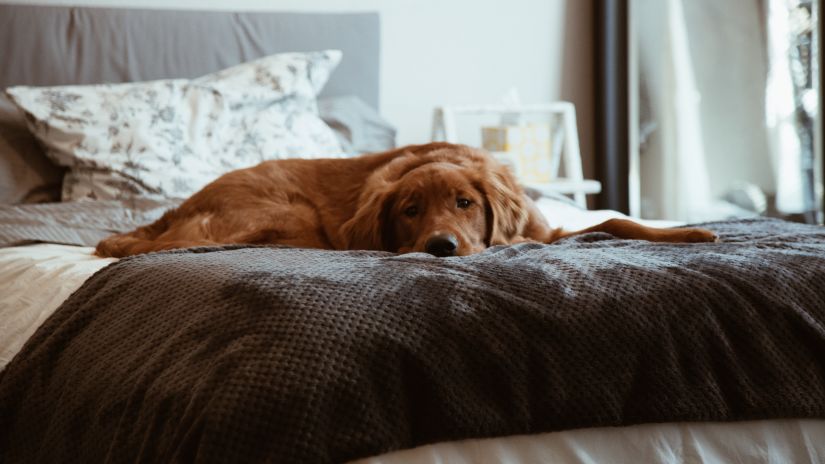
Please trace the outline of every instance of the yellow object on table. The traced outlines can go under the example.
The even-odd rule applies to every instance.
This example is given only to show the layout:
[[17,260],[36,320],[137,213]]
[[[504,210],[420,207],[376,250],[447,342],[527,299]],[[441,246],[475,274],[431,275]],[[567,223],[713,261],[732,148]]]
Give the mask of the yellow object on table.
[[526,125],[482,127],[482,145],[484,149],[498,155],[515,168],[515,174],[524,182],[548,183],[556,176],[552,171],[551,132],[549,124],[531,123]]

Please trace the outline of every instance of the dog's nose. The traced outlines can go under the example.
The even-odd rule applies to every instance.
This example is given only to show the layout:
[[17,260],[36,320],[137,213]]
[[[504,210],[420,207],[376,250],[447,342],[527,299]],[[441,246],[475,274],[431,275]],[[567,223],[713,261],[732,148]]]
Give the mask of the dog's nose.
[[442,257],[453,256],[458,246],[458,240],[453,234],[439,234],[428,239],[425,245],[425,251],[428,253],[438,257]]

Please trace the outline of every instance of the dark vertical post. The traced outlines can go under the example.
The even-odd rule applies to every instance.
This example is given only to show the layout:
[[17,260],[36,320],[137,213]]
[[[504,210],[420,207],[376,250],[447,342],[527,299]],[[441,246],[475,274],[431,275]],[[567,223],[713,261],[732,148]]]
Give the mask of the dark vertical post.
[[[818,116],[820,123],[819,132],[819,137],[814,136],[814,140],[819,140],[819,144],[813,143],[813,149],[819,153],[821,163],[819,181],[825,183],[825,113],[825,93],[822,86],[825,85],[825,53],[824,49],[825,29],[825,22],[823,18],[825,2],[822,0],[815,0],[813,7],[816,12],[815,16],[817,20],[816,30],[817,36],[815,42],[817,49],[816,61],[819,74],[818,78],[817,89],[819,99],[818,112]],[[815,201],[821,201],[821,209],[817,223],[821,223],[825,222],[825,198],[820,195]]]
[[598,177],[602,184],[602,192],[598,200],[599,207],[617,210],[625,213],[629,213],[629,135],[628,40],[629,0],[596,0],[595,8],[596,12],[596,107],[597,128],[596,133],[596,164]]

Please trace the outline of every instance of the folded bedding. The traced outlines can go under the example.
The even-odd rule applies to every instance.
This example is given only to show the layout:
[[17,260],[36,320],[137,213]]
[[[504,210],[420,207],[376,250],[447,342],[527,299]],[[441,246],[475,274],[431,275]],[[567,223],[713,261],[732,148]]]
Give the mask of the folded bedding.
[[825,417],[825,229],[773,220],[753,220],[705,224],[719,234],[723,243],[687,245],[618,240],[604,233],[576,236],[551,245],[529,244],[493,248],[474,256],[442,259],[420,254],[396,255],[378,252],[341,252],[273,247],[226,246],[155,253],[119,260],[93,275],[37,331],[0,375],[0,444],[7,462],[77,461],[338,462],[439,441],[533,433],[575,428],[663,422]]
[[159,218],[165,210],[176,206],[181,202],[173,200],[131,199],[133,200],[86,201],[7,206],[0,206],[0,247],[12,246],[37,242],[85,246],[94,246],[102,239],[116,232],[124,232],[152,222]]

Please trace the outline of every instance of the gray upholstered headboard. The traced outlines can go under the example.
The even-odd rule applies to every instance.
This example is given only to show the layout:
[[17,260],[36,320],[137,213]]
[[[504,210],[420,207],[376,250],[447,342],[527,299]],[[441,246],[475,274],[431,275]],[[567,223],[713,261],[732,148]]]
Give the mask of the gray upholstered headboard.
[[290,51],[307,51],[335,48],[344,51],[343,59],[321,96],[355,95],[377,109],[379,96],[379,19],[376,13],[317,14],[295,13],[246,13],[13,5],[2,4],[0,10],[0,89],[14,85],[54,85],[138,81],[166,78],[192,78],[269,54]]

